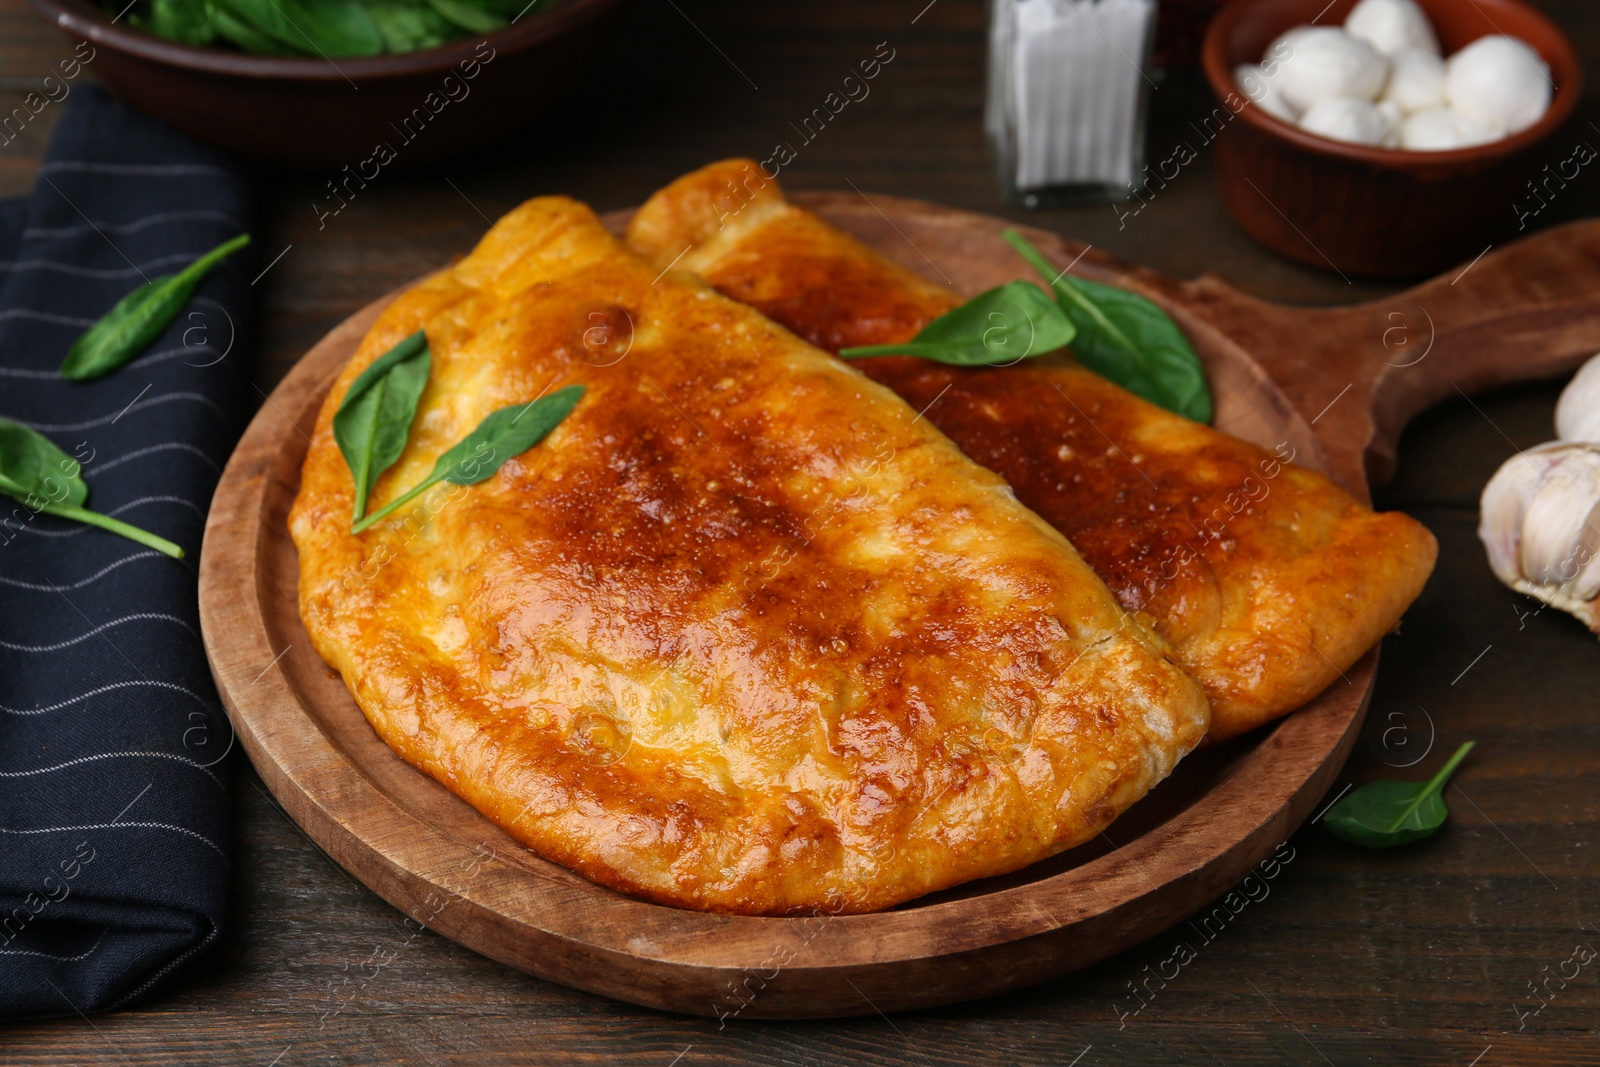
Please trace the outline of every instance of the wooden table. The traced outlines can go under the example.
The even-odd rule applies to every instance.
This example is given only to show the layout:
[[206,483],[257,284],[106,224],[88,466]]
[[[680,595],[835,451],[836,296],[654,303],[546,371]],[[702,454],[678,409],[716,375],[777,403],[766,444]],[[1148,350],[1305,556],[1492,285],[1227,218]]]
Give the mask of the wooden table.
[[[413,939],[396,911],[334,866],[278,810],[247,765],[237,765],[234,892],[229,928],[217,952],[141,1010],[0,1029],[0,1064],[570,1064],[1079,1064],[1591,1064],[1600,1062],[1600,959],[1541,1005],[1532,992],[1585,942],[1600,948],[1600,651],[1578,623],[1506,590],[1492,578],[1475,535],[1477,491],[1508,454],[1550,438],[1555,382],[1456,401],[1419,418],[1403,441],[1400,472],[1378,503],[1415,514],[1440,538],[1439,570],[1385,650],[1370,732],[1338,785],[1394,774],[1436,735],[1428,767],[1466,738],[1480,742],[1448,795],[1453,819],[1433,840],[1386,854],[1357,850],[1310,826],[1292,838],[1293,862],[1210,943],[1181,927],[1087,971],[1005,998],[914,1014],[806,1024],[716,1023],[638,1009],[525,977],[427,933]],[[292,246],[263,281],[256,382],[266,391],[324,331],[371,298],[469,249],[490,218],[534,193],[569,192],[604,210],[637,203],[672,176],[721,155],[763,153],[883,40],[896,52],[866,101],[852,105],[784,171],[790,187],[878,190],[1024,218],[1181,277],[1213,269],[1248,291],[1279,300],[1332,305],[1390,291],[1299,268],[1254,246],[1221,213],[1205,153],[1138,215],[1122,223],[1109,205],[1023,215],[1000,204],[980,131],[985,6],[975,0],[830,0],[800,5],[641,0],[609,59],[562,117],[494,149],[418,172],[386,174],[320,232],[311,206],[328,174],[269,174],[260,242],[267,257]],[[0,0],[0,107],[8,113],[68,49],[17,0]],[[1157,92],[1151,151],[1176,143],[1205,98],[1191,82],[1175,77]],[[27,191],[58,107],[0,150],[0,195]],[[1600,11],[1582,0],[1544,0],[1598,72]],[[1538,220],[1542,225],[1600,212],[1594,178],[1568,188]],[[1186,937],[1199,953],[1172,978],[1153,977]],[[1592,94],[1552,163],[1600,116]]]

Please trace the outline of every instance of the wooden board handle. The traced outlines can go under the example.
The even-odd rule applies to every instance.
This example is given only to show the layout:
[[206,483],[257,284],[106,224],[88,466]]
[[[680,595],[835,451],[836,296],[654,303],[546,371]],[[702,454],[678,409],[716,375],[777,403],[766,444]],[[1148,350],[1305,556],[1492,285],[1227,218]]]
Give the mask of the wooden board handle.
[[1409,290],[1376,301],[1333,309],[1291,308],[1247,297],[1213,275],[1175,285],[1172,295],[1246,349],[1263,366],[1316,429],[1340,478],[1349,485],[1362,476],[1379,485],[1393,474],[1397,440],[1407,421],[1419,412],[1449,396],[1566,373],[1600,349],[1600,220],[1584,220],[1548,230],[1486,253],[1478,260]]

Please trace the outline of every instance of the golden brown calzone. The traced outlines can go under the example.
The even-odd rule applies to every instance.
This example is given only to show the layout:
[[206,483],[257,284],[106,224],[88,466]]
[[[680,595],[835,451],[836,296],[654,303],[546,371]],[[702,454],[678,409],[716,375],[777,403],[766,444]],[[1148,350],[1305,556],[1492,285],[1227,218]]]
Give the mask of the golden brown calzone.
[[[1022,501],[1066,535],[1122,602],[1170,641],[1211,699],[1213,740],[1229,738],[1300,707],[1336,679],[1397,623],[1432,571],[1437,545],[1425,527],[1400,513],[1375,514],[1325,477],[1257,447],[1172,414],[1065,360],[1039,360],[1007,368],[955,368],[903,356],[855,361],[863,372],[900,394],[975,460],[1005,478]],[[911,273],[810,212],[792,205],[753,161],[733,159],[695,171],[659,191],[635,216],[626,234],[631,248],[663,267],[671,260],[824,349],[908,341],[929,321],[960,303],[958,296]],[[1032,275],[1019,257],[1019,277]]]
[[[629,254],[579,202],[542,197],[503,217],[467,259],[405,292],[380,318],[329,392],[315,429],[289,525],[300,554],[300,611],[319,653],[340,672],[375,730],[395,749],[538,852],[607,885],[664,903],[739,913],[876,910],[971,878],[1011,871],[1093,837],[1202,739],[1208,720],[1205,697],[1152,633],[1125,612],[1067,542],[892,393],[741,304]],[[573,383],[588,392],[551,436],[473,487],[445,486],[358,537],[349,534],[353,488],[329,423],[355,375],[416,329],[426,329],[434,364],[409,444],[374,489],[373,509],[399,496],[489,412]]]

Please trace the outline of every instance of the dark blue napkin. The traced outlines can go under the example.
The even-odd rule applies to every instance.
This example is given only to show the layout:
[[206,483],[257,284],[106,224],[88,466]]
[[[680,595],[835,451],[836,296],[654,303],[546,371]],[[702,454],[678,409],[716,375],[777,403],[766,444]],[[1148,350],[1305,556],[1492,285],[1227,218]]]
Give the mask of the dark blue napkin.
[[89,506],[179,543],[188,557],[178,562],[110,533],[33,513],[7,496],[0,501],[0,1018],[85,1013],[119,1007],[143,996],[218,940],[228,878],[228,760],[234,740],[208,672],[199,635],[196,567],[210,495],[247,415],[249,311],[255,249],[234,254],[210,275],[176,321],[137,360],[97,382],[65,383],[55,372],[77,336],[145,278],[175,272],[204,252],[254,225],[254,202],[247,178],[233,161],[116,102],[93,86],[74,89],[30,198],[0,203],[0,415],[38,429],[81,462]]

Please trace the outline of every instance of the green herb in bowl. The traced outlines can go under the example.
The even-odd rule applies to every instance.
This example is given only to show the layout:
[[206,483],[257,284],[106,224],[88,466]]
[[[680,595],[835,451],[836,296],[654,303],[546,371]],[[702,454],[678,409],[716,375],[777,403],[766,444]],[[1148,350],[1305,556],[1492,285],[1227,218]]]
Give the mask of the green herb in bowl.
[[[162,37],[193,45],[231,46],[252,55],[343,57],[412,52],[441,45],[456,39],[493,32],[526,15],[551,6],[556,0],[267,0],[137,0],[126,18],[134,25]],[[108,7],[118,11],[124,6],[116,0],[109,0]]]

